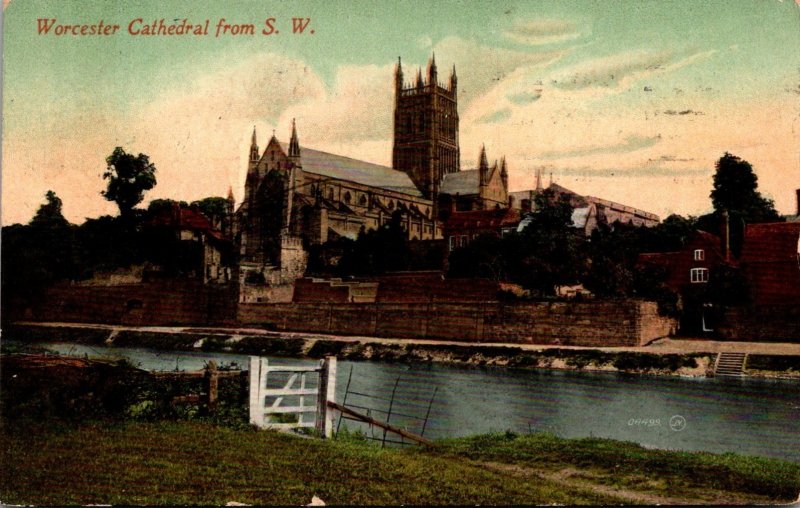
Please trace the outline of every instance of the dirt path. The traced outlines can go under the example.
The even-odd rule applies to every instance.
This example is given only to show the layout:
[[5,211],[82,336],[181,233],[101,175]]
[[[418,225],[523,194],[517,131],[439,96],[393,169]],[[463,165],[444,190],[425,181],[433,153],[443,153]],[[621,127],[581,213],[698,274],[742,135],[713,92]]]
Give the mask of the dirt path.
[[619,498],[621,502],[639,505],[731,505],[770,504],[770,500],[759,496],[747,496],[740,493],[730,493],[703,489],[704,496],[697,496],[693,492],[681,497],[663,496],[649,492],[603,484],[601,477],[593,473],[572,468],[566,468],[556,471],[545,470],[525,467],[520,465],[494,462],[472,461],[479,466],[497,472],[525,478],[537,477],[554,483],[568,490],[576,490]]

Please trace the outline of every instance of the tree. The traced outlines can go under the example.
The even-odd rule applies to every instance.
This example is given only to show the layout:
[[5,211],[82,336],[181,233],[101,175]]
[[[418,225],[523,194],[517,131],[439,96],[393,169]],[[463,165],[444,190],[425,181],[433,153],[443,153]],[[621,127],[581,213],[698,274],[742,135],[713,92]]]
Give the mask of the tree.
[[132,215],[132,210],[144,199],[144,192],[153,188],[156,184],[156,166],[149,161],[149,156],[140,153],[137,157],[127,153],[120,147],[116,147],[111,155],[106,159],[107,168],[103,175],[103,179],[109,180],[107,190],[100,192],[107,200],[116,202],[122,217],[128,217]]
[[715,163],[716,171],[713,181],[713,189],[710,195],[715,211],[720,212],[726,210],[730,213],[738,213],[748,223],[777,221],[780,217],[775,210],[773,201],[765,198],[757,191],[758,179],[750,163],[727,152]]
[[45,196],[47,202],[42,204],[30,222],[31,226],[51,228],[56,227],[65,227],[69,224],[62,214],[62,201],[52,190],[48,190]]
[[774,208],[772,200],[764,198],[757,190],[757,176],[748,162],[727,152],[716,162],[716,171],[713,181],[713,189],[710,195],[715,211],[697,218],[697,228],[723,236],[724,212],[728,214],[727,221],[730,237],[730,248],[733,255],[737,256],[741,253],[745,224],[781,221],[780,217]]
[[513,233],[500,238],[480,237],[465,247],[454,250],[450,255],[448,277],[483,277],[514,282],[541,295],[554,295],[558,286],[578,283],[587,269],[587,257],[584,251],[585,239],[580,231],[572,227],[572,209],[567,196],[558,197],[553,191],[547,190],[536,197],[536,211],[526,219],[528,225],[519,233]]
[[408,270],[411,262],[411,253],[408,245],[407,234],[402,226],[402,214],[395,210],[389,222],[374,230],[366,231],[362,229],[355,242],[344,242],[344,251],[337,268],[341,275],[371,275],[394,271]]

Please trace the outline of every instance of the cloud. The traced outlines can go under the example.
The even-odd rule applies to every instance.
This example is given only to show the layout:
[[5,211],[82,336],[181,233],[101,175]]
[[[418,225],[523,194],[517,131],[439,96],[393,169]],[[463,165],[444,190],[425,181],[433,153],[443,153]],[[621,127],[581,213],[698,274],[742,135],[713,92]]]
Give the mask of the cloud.
[[551,65],[569,53],[571,49],[565,49],[546,51],[518,51],[481,45],[474,41],[455,37],[447,37],[436,44],[434,48],[441,70],[446,64],[449,71],[451,64],[456,64],[458,78],[459,108],[465,110],[475,100],[481,97],[494,87],[522,69],[543,68]]
[[536,101],[541,98],[541,89],[534,92],[530,92],[526,91],[513,94],[509,95],[508,98],[511,102],[517,105],[522,105],[531,103]]
[[635,50],[584,61],[574,65],[550,76],[548,81],[550,85],[565,90],[575,90],[594,87],[613,89],[625,88],[630,82],[657,74],[669,72],[709,57],[717,52],[714,50],[690,54],[681,54],[670,50],[658,51]]
[[507,120],[511,115],[511,110],[508,108],[504,108],[502,109],[484,116],[478,119],[478,123],[498,123]]
[[504,32],[503,35],[519,43],[531,45],[541,45],[562,42],[575,39],[581,36],[574,23],[567,21],[551,19],[539,19],[519,22],[509,29]]
[[601,154],[616,154],[632,152],[653,146],[661,141],[661,137],[644,137],[633,135],[628,137],[621,143],[604,146],[594,146],[562,151],[551,151],[540,154],[538,158],[545,159],[555,159],[579,157]]
[[582,167],[559,167],[559,174],[564,176],[602,178],[649,177],[672,177],[695,176],[712,174],[714,171],[707,168],[667,168],[656,165],[652,166],[648,166],[629,168],[615,168],[593,167],[584,166]]
[[672,116],[679,115],[683,116],[684,115],[704,115],[705,113],[698,111],[688,109],[686,110],[677,111],[675,110],[667,110],[663,112],[663,114]]

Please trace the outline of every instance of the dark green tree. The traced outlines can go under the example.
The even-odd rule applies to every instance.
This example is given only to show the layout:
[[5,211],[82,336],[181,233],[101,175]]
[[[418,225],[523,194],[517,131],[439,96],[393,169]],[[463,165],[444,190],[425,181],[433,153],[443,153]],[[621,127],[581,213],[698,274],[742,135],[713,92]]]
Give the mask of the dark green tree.
[[74,270],[74,247],[73,228],[64,217],[62,213],[62,202],[53,191],[47,191],[46,202],[40,206],[28,225],[15,224],[2,229],[2,252],[3,266],[1,271],[2,279],[2,297],[4,308],[17,305],[23,306],[34,302],[46,287],[60,280],[70,277]]
[[411,255],[406,233],[402,226],[402,214],[395,210],[389,222],[374,230],[364,231],[363,228],[354,242],[346,242],[343,246],[344,251],[338,264],[337,271],[342,275],[369,275],[380,274],[392,271],[409,270],[411,259]]
[[153,188],[156,184],[156,167],[150,161],[148,156],[141,153],[137,156],[126,153],[122,147],[116,147],[111,155],[106,158],[107,168],[102,177],[108,180],[107,190],[100,192],[106,199],[116,203],[122,217],[128,217],[132,215],[132,210],[144,199],[144,192]]
[[774,207],[773,201],[762,196],[758,190],[758,179],[750,163],[736,156],[726,152],[717,162],[713,183],[713,189],[710,195],[715,212],[698,218],[697,228],[723,236],[724,212],[728,213],[731,252],[738,257],[741,252],[745,225],[764,222],[774,222],[782,220]]
[[713,181],[713,189],[710,195],[715,211],[720,212],[726,209],[729,213],[738,212],[749,223],[777,221],[780,217],[774,208],[773,200],[763,198],[758,190],[758,179],[750,163],[736,156],[726,152],[716,163],[716,171]]

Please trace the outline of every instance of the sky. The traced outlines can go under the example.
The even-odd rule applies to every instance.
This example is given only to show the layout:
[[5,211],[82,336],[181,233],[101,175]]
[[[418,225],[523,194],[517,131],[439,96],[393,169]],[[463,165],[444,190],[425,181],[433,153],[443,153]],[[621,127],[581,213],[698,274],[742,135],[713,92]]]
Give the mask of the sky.
[[[242,197],[250,137],[255,126],[262,150],[273,131],[284,142],[290,137],[292,118],[296,119],[301,145],[386,165],[391,165],[394,67],[401,56],[407,80],[435,54],[442,82],[456,65],[462,170],[474,167],[483,143],[490,159],[507,156],[510,191],[533,188],[538,167],[552,180],[577,192],[620,202],[667,217],[671,213],[698,215],[709,211],[714,163],[727,151],[749,161],[757,172],[761,194],[774,200],[779,213],[796,213],[795,189],[800,188],[800,5],[794,0],[557,1],[473,0],[235,2],[4,0],[3,29],[2,224],[27,223],[52,189],[63,201],[63,213],[73,224],[118,210],[101,196],[106,157],[119,145],[129,152],[147,154],[157,167],[158,184],[145,198],[197,199],[226,195],[230,186],[238,201]],[[209,35],[131,36],[127,25],[140,17],[137,29],[159,20],[209,25]],[[39,18],[66,25],[120,24],[118,32],[108,36],[40,34]],[[215,35],[221,18],[231,25],[254,24],[254,35]],[[311,18],[303,34],[291,33],[294,18]],[[262,35],[266,19],[273,18],[278,34]]]

